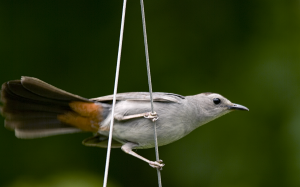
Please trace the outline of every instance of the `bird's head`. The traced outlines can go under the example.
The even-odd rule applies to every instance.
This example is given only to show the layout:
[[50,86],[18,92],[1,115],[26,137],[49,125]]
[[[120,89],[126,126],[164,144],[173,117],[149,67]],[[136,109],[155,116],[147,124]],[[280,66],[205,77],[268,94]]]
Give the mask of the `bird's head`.
[[204,112],[206,116],[214,119],[228,113],[232,111],[239,110],[249,111],[250,110],[246,107],[238,104],[233,103],[223,96],[219,94],[215,93],[210,93],[209,92],[200,94],[199,95],[201,102],[201,106],[202,112]]

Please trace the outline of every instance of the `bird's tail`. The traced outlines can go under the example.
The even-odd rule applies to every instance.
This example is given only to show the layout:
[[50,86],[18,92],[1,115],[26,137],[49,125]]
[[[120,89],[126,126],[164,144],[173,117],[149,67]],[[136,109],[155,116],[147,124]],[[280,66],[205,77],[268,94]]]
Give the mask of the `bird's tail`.
[[21,80],[10,81],[3,84],[1,92],[1,101],[3,105],[0,108],[0,112],[5,118],[5,127],[9,129],[15,130],[15,133],[18,138],[36,138],[54,135],[78,132],[83,131],[97,132],[100,127],[100,123],[103,118],[102,114],[104,110],[109,110],[110,106],[109,104],[97,103],[85,98],[64,91],[35,78],[29,77],[22,77]]

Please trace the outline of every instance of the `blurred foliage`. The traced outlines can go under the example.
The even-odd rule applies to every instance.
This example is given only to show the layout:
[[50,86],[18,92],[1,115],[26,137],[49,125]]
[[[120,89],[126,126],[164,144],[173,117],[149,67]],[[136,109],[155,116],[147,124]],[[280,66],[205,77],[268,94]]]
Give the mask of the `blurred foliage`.
[[[153,87],[153,91],[170,92],[186,95],[191,95],[208,91],[222,94],[232,101],[247,106],[251,112],[236,112],[225,116],[201,127],[180,141],[159,148],[160,156],[166,164],[162,173],[163,186],[247,187],[286,186],[293,187],[300,186],[300,102],[299,98],[300,70],[300,5],[298,0],[264,1],[254,0],[175,1],[165,0],[163,1],[145,1],[148,39]],[[60,88],[87,98],[111,94],[113,90],[121,17],[122,1],[30,1],[0,1],[0,82],[16,79],[23,75],[36,77]],[[101,186],[105,163],[106,150],[81,146],[81,141],[92,134],[86,133],[60,136],[31,140],[21,140],[14,137],[14,133],[5,129],[1,121],[0,134],[0,186]],[[139,1],[128,1],[125,28],[119,86],[118,92],[141,91],[148,91]],[[119,149],[112,150],[109,178],[109,184],[121,186],[157,186],[156,171],[143,162],[124,153]],[[154,149],[137,150],[142,155],[151,160],[155,159]]]
[[[25,175],[18,178],[9,185],[6,186],[8,187],[60,187],[98,187],[100,183],[101,184],[103,183],[103,179],[101,180],[99,176],[95,174],[93,174],[89,172],[76,172],[71,171],[63,173],[53,174],[42,179],[37,179],[30,176],[29,177]],[[107,185],[109,186],[107,187],[118,187],[118,185],[111,183]]]

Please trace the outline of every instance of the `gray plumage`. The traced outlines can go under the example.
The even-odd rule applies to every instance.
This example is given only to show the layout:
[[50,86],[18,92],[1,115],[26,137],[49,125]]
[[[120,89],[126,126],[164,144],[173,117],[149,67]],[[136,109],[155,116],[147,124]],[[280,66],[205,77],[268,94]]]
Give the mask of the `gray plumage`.
[[[224,103],[229,103],[229,101],[218,94],[212,94],[208,95],[202,94],[186,97],[167,94],[169,95],[164,95],[164,101],[154,102],[154,108],[160,118],[157,121],[157,137],[159,146],[165,145],[173,142],[185,136],[198,127],[208,122],[229,112],[225,106],[220,106],[214,110],[210,110],[211,107],[215,107],[212,101],[213,98],[222,98]],[[138,118],[134,119],[126,120],[123,121],[115,120],[114,125],[113,138],[123,144],[127,142],[134,142],[139,144],[134,149],[141,149],[154,147],[153,132],[153,121],[142,118]],[[115,110],[115,116],[125,116],[148,112],[152,109],[151,108],[149,100],[141,100],[138,97],[136,100],[132,99],[129,100],[125,99],[117,102]],[[102,122],[102,126],[110,126],[111,115]],[[203,101],[212,106],[210,107],[203,107]],[[161,95],[164,93],[154,93],[153,98],[157,97],[157,95]],[[107,136],[109,132],[99,132],[99,133]],[[170,102],[171,98],[173,101],[176,96],[176,102]]]
[[[112,95],[89,99],[84,98],[64,91],[35,78],[23,76],[21,80],[10,81],[3,84],[1,92],[1,101],[3,105],[0,109],[5,118],[5,127],[14,130],[17,138],[35,138],[53,135],[78,132],[83,131],[69,122],[60,120],[59,115],[70,114],[79,116],[78,120],[87,118],[72,108],[71,102],[94,103],[100,108],[99,121],[96,125],[100,127],[98,131],[94,136],[83,141],[83,144],[89,146],[106,147],[109,127],[112,118],[111,109]],[[165,145],[173,142],[185,136],[198,127],[231,111],[236,110],[248,110],[246,107],[232,103],[224,97],[215,93],[204,93],[192,96],[182,96],[177,94],[157,92],[153,94],[154,108],[159,118],[157,121],[157,137],[159,146]],[[153,167],[160,168],[164,165],[158,162],[152,162],[134,153],[131,149],[142,149],[154,147],[153,130],[153,121],[143,118],[143,114],[151,111],[150,97],[148,92],[131,92],[117,94],[117,101],[114,116],[115,120],[113,132],[113,143],[112,147],[122,147],[125,152],[137,157],[149,163]],[[138,118],[136,114],[142,114]]]

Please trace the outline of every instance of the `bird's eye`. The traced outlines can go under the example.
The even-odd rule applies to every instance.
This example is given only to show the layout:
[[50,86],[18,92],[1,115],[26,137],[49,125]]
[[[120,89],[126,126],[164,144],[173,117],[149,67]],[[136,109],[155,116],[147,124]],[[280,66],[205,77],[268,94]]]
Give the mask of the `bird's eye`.
[[222,102],[221,101],[219,98],[214,98],[213,100],[214,104],[218,104]]

